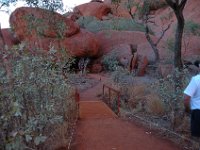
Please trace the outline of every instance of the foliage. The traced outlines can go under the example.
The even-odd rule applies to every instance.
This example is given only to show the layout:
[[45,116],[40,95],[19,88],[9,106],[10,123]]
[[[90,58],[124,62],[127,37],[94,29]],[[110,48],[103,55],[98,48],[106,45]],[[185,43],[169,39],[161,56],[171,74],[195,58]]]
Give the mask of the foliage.
[[[176,69],[173,75],[168,75],[167,78],[161,79],[157,82],[153,84],[152,85],[152,89],[155,90],[155,94],[156,93],[161,97],[163,101],[168,107],[168,111],[170,112],[168,115],[169,119],[170,118],[172,125],[173,126],[174,126],[175,118],[175,114],[173,113],[177,113],[182,114],[180,113],[184,110],[183,107],[183,91],[187,84],[189,83],[188,76],[189,75],[187,70],[184,70],[181,72]],[[178,83],[178,87],[177,85]],[[179,117],[181,117],[180,115]]]
[[99,21],[98,20],[96,17],[92,16],[80,16],[82,17],[78,17],[80,18],[75,22],[78,23],[81,28],[88,28],[86,26],[91,22],[95,21]]
[[167,38],[166,45],[168,50],[173,51],[174,51],[174,45],[175,41],[174,38],[169,38],[168,40]]
[[160,16],[161,21],[164,23],[164,21],[168,21],[173,18],[173,11],[171,11],[169,12],[164,14]]
[[129,71],[126,69],[120,66],[119,65],[113,73],[112,71],[111,78],[113,81],[115,83],[120,86],[121,84],[121,86],[124,85],[129,84],[127,83],[131,81],[130,80],[134,79],[133,78]]
[[[46,36],[46,32],[48,32],[50,30],[54,30],[56,33],[56,37],[61,39],[65,37],[64,33],[65,35],[66,30],[68,30],[68,26],[65,24],[64,20],[58,19],[60,18],[55,17],[55,14],[50,11],[46,11],[46,15],[43,15],[42,18],[35,16],[32,14],[25,14],[24,17],[24,21],[26,21],[27,25],[28,33],[25,34],[29,34],[27,35],[35,33],[39,36]],[[53,20],[50,18],[54,17],[54,19]]]
[[53,11],[60,10],[62,10],[63,6],[63,2],[59,0],[25,0],[28,5],[31,6],[43,8]]
[[111,71],[115,71],[119,65],[119,63],[117,55],[115,52],[116,51],[112,51],[104,56],[103,57],[102,62],[106,70]]
[[132,7],[136,6],[137,8],[138,5],[139,4],[134,1],[130,0],[126,1],[128,2],[124,2],[125,9],[126,7],[128,10],[132,9]]
[[[56,62],[54,53],[52,51],[47,55],[37,54],[32,54],[28,51],[20,48],[17,46],[3,54],[1,52],[0,75],[0,134],[1,132],[0,141],[0,147],[7,150],[34,149],[42,149],[42,145],[49,137],[54,130],[50,130],[50,127],[60,124],[72,117],[69,113],[76,111],[75,101],[71,95],[73,91],[72,87],[66,83],[62,75],[62,67],[63,63],[61,60]],[[7,64],[5,64],[4,58],[8,58]],[[9,69],[5,67],[9,65]],[[11,74],[7,75],[9,71]]]
[[134,6],[135,5],[138,9],[138,13],[141,17],[142,16],[146,14],[149,14],[151,10],[155,10],[165,7],[167,5],[165,1],[161,0],[144,0],[143,3],[143,5],[140,5],[140,3],[135,2]]
[[18,0],[0,0],[0,10],[2,7],[6,7],[4,6],[8,7],[11,3],[14,3]]
[[189,20],[191,21],[186,21],[185,24],[184,29],[184,33],[188,34],[197,35],[195,36],[200,36],[200,24],[193,22],[195,21]]
[[146,108],[147,112],[151,113],[152,114],[160,116],[164,114],[165,113],[165,109],[166,107],[163,101],[155,94],[149,94],[151,95],[147,95],[147,101]]
[[80,26],[85,28],[90,31],[95,33],[104,30],[110,30],[127,31],[139,31],[144,32],[144,26],[135,22],[135,21],[131,19],[121,18],[114,19],[110,20],[106,20],[102,21],[99,20],[94,17],[80,17],[77,21],[77,22]]
[[[63,2],[59,0],[22,0],[20,1],[25,1],[29,6],[38,7],[46,9],[53,11],[55,11],[62,10],[63,6]],[[18,1],[20,0],[0,0],[0,10],[3,7],[9,7],[9,5]]]
[[120,3],[122,1],[120,0],[112,0],[112,3]]
[[150,10],[156,10],[164,7],[167,6],[167,2],[166,4],[165,0],[146,0],[149,4]]

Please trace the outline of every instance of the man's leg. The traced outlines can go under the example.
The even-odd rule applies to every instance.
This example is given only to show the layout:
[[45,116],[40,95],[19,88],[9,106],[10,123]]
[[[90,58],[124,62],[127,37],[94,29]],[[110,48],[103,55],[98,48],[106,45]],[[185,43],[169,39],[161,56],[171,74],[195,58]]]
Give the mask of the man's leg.
[[191,132],[192,136],[199,137],[200,137],[200,110],[193,110],[191,114]]

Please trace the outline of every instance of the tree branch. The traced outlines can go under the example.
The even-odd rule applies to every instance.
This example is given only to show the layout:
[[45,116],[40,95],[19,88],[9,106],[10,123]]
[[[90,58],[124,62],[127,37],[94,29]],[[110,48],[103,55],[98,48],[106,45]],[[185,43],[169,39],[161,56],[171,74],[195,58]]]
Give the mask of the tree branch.
[[179,3],[179,7],[182,11],[183,10],[186,4],[187,0],[182,0],[180,4]]
[[6,3],[2,3],[0,6],[0,10],[5,4],[6,6]]
[[179,4],[179,0],[175,0],[176,6],[180,5]]
[[168,24],[168,25],[162,32],[161,36],[160,37],[155,44],[157,46],[158,45],[160,41],[163,37],[164,36],[166,31],[170,28],[171,24],[172,23]]
[[176,3],[171,0],[165,0],[168,5],[173,9],[176,9]]
[[181,6],[179,7],[185,6],[185,5],[187,1],[188,0],[182,0],[179,6]]
[[146,25],[145,29],[146,27],[146,33],[145,34],[147,39],[151,45],[155,45],[149,34],[149,28],[147,24]]

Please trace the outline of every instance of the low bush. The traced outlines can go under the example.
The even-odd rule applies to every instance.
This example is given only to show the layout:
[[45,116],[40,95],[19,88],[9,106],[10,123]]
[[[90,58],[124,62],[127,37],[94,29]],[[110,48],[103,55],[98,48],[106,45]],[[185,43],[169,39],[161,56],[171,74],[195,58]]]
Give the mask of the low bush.
[[110,30],[127,31],[139,31],[143,32],[145,31],[144,26],[135,22],[134,20],[130,19],[122,18],[107,20],[102,21],[97,19],[94,17],[80,17],[77,21],[78,24],[83,28],[87,29],[87,30],[95,33],[104,30]]
[[200,24],[193,22],[195,21],[189,20],[191,21],[187,21],[185,22],[184,33],[186,34],[190,34],[198,36],[200,36]]
[[152,11],[160,9],[167,6],[167,2],[166,4],[165,0],[143,0],[143,2],[135,2],[134,4],[138,9],[137,13],[135,14],[139,16],[139,18],[143,18],[143,16],[150,13],[150,11]]
[[111,52],[103,56],[102,62],[105,68],[105,70],[111,71],[115,71],[119,65],[119,63],[117,55],[115,52],[116,51],[111,51]]
[[[45,141],[49,141],[55,133],[54,131],[64,125],[66,127],[62,134],[64,139],[55,139],[58,140],[62,140],[67,141],[70,124],[73,122],[76,117],[76,104],[73,96],[74,90],[70,85],[66,83],[64,78],[62,75],[62,70],[63,62],[55,62],[54,56],[51,55],[33,54],[26,50],[17,47],[14,49],[10,50],[6,53],[1,53],[0,62],[0,127],[0,145],[1,149],[11,150],[16,149],[16,150],[29,149],[44,149],[45,145]],[[48,143],[48,149],[51,149],[54,145],[54,143]],[[7,57],[7,61],[3,59]]]
[[146,96],[147,101],[146,104],[145,108],[146,106],[146,111],[152,114],[157,116],[161,116],[164,115],[165,111],[166,113],[166,107],[162,100],[158,97],[159,96],[154,94],[150,94]]
[[165,0],[148,0],[144,2],[148,2],[149,4],[150,10],[156,10],[164,7],[168,5],[167,4]]
[[168,114],[167,114],[170,121],[171,121],[171,125],[173,129],[181,125],[176,123],[176,122],[182,119],[180,118],[184,116],[180,114],[183,114],[184,109],[183,102],[183,91],[186,86],[189,82],[189,78],[188,80],[189,75],[187,70],[180,71],[176,70],[175,70],[172,75],[168,75],[166,78],[162,79],[161,79],[153,84],[152,83],[152,88],[159,96],[168,108],[167,107]]

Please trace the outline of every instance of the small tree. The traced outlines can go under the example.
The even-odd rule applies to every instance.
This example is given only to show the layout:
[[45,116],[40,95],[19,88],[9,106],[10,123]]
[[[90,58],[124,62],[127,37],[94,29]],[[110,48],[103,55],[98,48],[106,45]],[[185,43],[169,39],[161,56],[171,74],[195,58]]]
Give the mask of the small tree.
[[184,8],[186,4],[187,0],[165,0],[167,3],[173,10],[177,19],[177,26],[175,36],[174,54],[174,67],[179,69],[180,71],[183,67],[181,53],[182,44],[182,40],[184,27],[184,22],[185,24],[183,13]]
[[151,38],[150,33],[149,25],[147,24],[151,23],[155,23],[150,20],[155,17],[152,17],[147,14],[146,14],[144,19],[145,27],[145,35],[147,40],[151,46],[154,52],[155,56],[155,61],[158,62],[160,61],[160,59],[158,45],[159,44],[161,40],[164,36],[167,30],[170,28],[171,24],[171,23],[167,25],[167,26],[166,28],[162,28],[162,31],[160,37],[155,41]]
[[155,55],[155,62],[159,62],[160,60],[158,45],[164,36],[166,32],[170,27],[171,25],[171,21],[165,28],[163,24],[162,26],[162,30],[160,36],[156,41],[152,39],[151,35],[150,34],[150,29],[149,25],[150,23],[156,25],[154,20],[152,20],[156,17],[152,15],[149,15],[151,7],[152,4],[157,3],[155,2],[153,3],[150,1],[145,1],[143,7],[142,12],[143,16],[144,14],[143,21],[145,25],[145,34],[146,38],[153,50]]
[[[145,27],[145,35],[147,40],[151,46],[154,52],[155,56],[155,62],[159,62],[160,60],[158,45],[160,41],[161,41],[164,36],[166,32],[170,27],[171,26],[171,22],[164,28],[163,26],[160,37],[155,41],[152,39],[151,35],[152,31],[151,33],[149,26],[149,23],[154,23],[155,25],[155,22],[151,20],[155,17],[149,15],[151,4],[150,6],[150,1],[145,1],[141,9],[141,7],[139,3],[134,3],[133,1],[129,0],[128,0],[127,4],[127,8],[130,15],[133,20],[135,20],[136,12],[138,11],[140,11],[141,14],[145,16],[143,16],[143,20]],[[112,0],[112,2],[119,4],[116,6],[119,6],[120,1],[118,0]],[[132,13],[132,7],[135,6],[136,6],[136,11],[135,13]],[[118,9],[118,7],[115,8]]]

